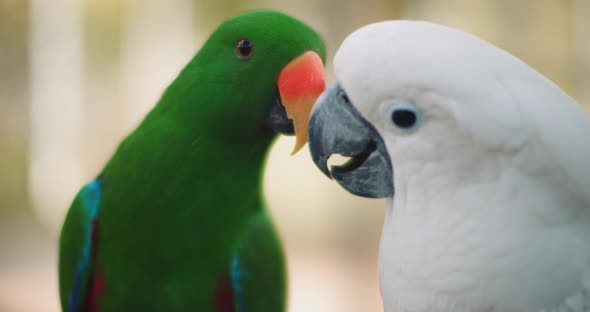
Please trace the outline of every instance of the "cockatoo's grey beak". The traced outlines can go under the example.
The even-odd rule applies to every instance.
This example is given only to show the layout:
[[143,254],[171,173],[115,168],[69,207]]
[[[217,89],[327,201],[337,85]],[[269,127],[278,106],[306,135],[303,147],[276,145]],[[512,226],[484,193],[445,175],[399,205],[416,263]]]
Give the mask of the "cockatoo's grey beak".
[[[309,123],[309,143],[312,159],[319,169],[329,177],[333,178],[344,188],[355,195],[373,198],[392,197],[394,192],[392,163],[381,137],[372,125],[364,119],[361,115],[351,104],[343,89],[337,83],[325,91],[320,97],[313,108]],[[329,157],[334,154],[340,154],[351,158],[348,162],[340,166],[332,166],[330,171],[327,162]]]

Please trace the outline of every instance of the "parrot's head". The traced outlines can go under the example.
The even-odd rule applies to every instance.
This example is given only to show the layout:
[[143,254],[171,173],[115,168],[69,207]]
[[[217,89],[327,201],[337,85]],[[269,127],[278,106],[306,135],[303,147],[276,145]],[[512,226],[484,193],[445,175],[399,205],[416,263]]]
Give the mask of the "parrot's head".
[[[497,151],[504,152],[517,150],[523,141],[523,123],[521,114],[498,78],[502,72],[524,77],[533,73],[528,66],[507,53],[467,33],[426,22],[400,21],[387,21],[366,26],[349,35],[336,53],[334,64],[337,83],[326,90],[312,110],[309,127],[309,139],[312,158],[319,168],[353,194],[376,198],[394,196],[394,169],[396,180],[402,176],[413,181],[423,181],[418,176],[431,174],[423,179],[427,182],[437,181],[447,173],[438,170],[452,171],[456,174],[466,173],[485,158],[486,153]],[[340,154],[351,158],[347,163],[329,168],[326,161],[333,154]]]
[[183,76],[190,80],[191,84],[200,86],[200,90],[205,89],[205,101],[199,109],[200,116],[206,116],[208,121],[199,121],[214,123],[209,129],[217,129],[221,126],[231,131],[233,136],[247,144],[249,139],[261,141],[272,138],[278,133],[296,135],[296,144],[293,154],[307,142],[308,120],[311,109],[316,100],[325,88],[324,70],[325,48],[323,41],[317,33],[305,24],[287,15],[272,11],[255,11],[239,15],[224,22],[216,29],[184,71]]

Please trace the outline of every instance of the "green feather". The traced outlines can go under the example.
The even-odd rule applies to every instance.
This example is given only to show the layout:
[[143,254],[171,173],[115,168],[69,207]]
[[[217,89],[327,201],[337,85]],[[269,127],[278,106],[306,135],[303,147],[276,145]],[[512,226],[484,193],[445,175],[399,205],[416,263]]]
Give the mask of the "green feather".
[[[265,126],[265,119],[278,91],[276,84],[279,72],[290,61],[308,50],[315,50],[324,60],[325,49],[320,37],[306,25],[286,15],[270,11],[258,11],[240,15],[225,22],[217,29],[169,87],[154,108],[137,128],[121,144],[101,173],[103,189],[99,213],[99,233],[95,263],[104,275],[104,286],[98,303],[102,311],[216,311],[213,298],[220,279],[231,271],[232,259],[237,256],[247,274],[244,285],[245,307],[250,312],[283,311],[285,306],[285,275],[282,248],[264,207],[262,192],[262,178],[266,154],[276,134]],[[60,253],[60,289],[63,307],[65,311],[80,248],[79,204],[75,200],[62,230]],[[242,38],[248,38],[254,45],[254,52],[250,60],[239,59],[235,53],[235,45]]]

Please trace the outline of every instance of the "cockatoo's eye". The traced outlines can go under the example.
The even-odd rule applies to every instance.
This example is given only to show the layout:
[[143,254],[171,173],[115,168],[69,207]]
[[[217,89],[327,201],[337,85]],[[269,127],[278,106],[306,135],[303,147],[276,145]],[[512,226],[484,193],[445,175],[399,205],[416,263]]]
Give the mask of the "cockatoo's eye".
[[238,41],[235,48],[237,56],[241,58],[242,59],[249,59],[253,53],[253,49],[254,49],[252,42],[248,39],[247,38],[243,38]]
[[405,100],[394,100],[389,109],[389,115],[390,121],[395,128],[400,129],[404,131],[409,131],[414,130],[420,125],[421,121],[421,115],[416,106],[410,102]]

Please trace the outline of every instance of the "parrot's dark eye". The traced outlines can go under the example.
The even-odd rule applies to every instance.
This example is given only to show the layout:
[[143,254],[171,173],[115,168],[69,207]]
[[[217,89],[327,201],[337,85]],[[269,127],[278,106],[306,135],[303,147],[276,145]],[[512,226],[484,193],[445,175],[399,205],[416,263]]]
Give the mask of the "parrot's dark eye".
[[236,45],[236,55],[242,59],[249,59],[253,53],[254,48],[252,42],[249,40],[244,38],[239,40]]
[[394,127],[406,131],[415,129],[419,125],[421,121],[421,117],[420,113],[413,103],[406,101],[401,100],[397,100],[392,103],[390,108],[390,112],[389,117]]

